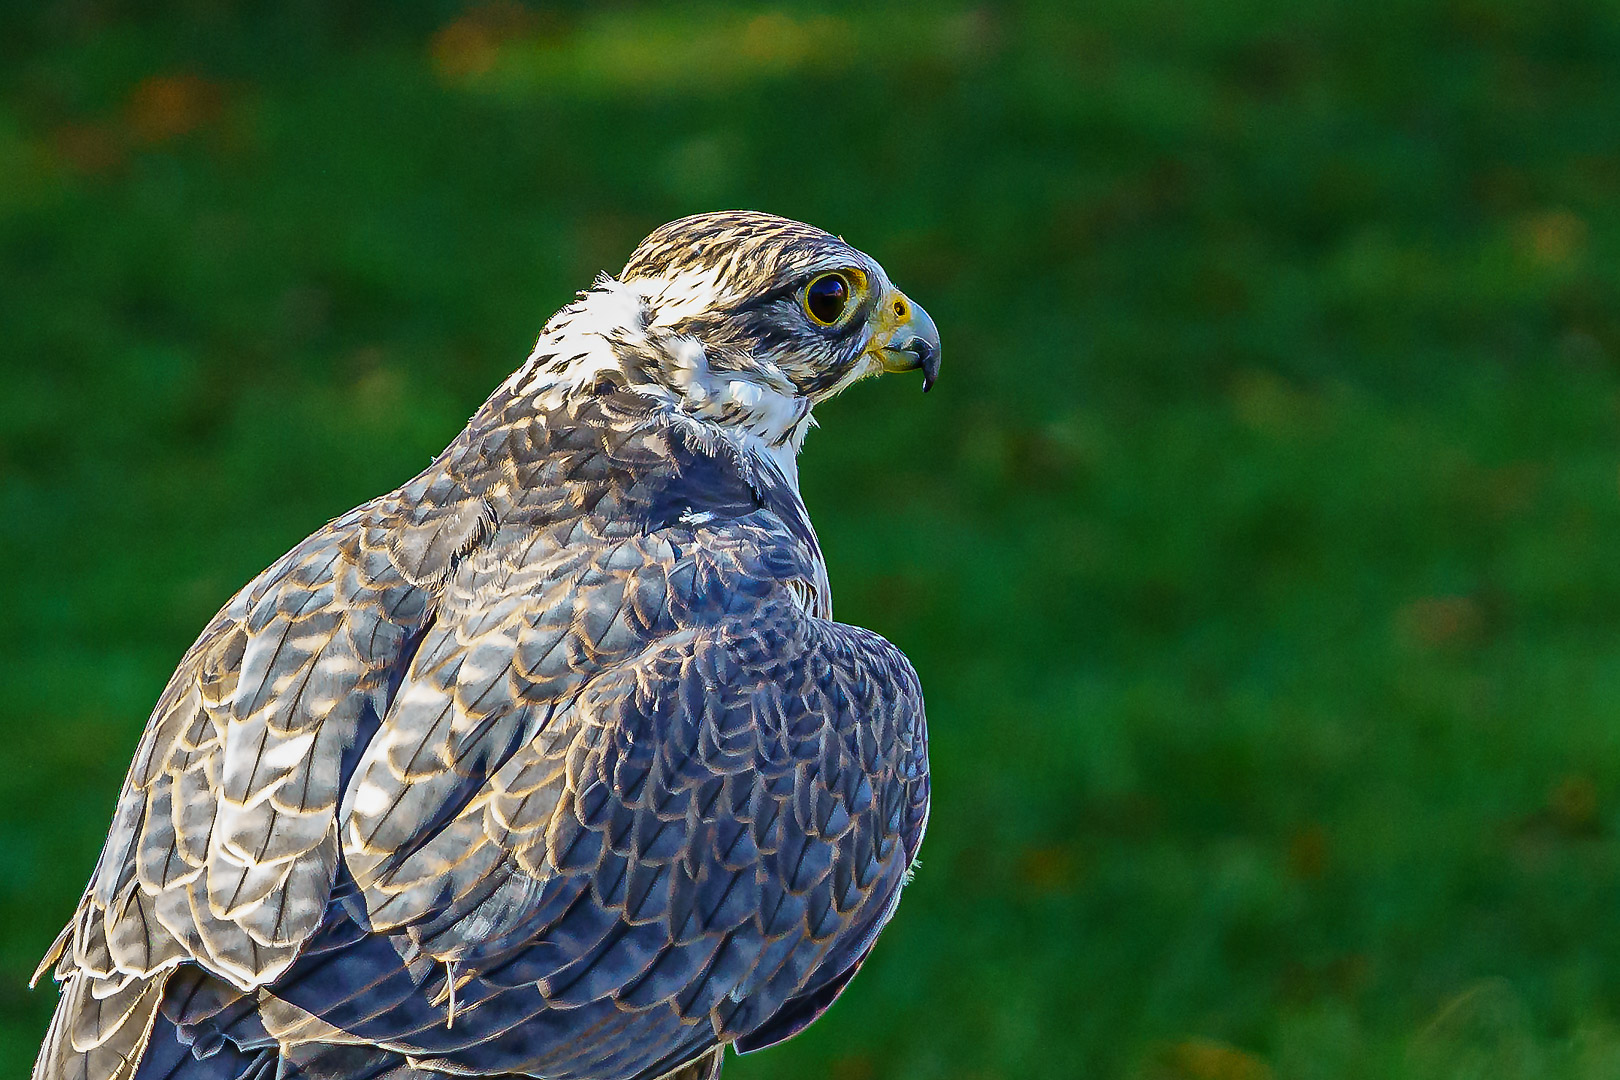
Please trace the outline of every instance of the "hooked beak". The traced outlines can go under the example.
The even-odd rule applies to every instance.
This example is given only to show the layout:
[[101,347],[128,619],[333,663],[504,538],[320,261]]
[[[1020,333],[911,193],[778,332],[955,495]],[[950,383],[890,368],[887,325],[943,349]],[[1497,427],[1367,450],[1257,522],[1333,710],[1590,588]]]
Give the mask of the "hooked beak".
[[878,330],[874,335],[868,351],[875,356],[885,372],[901,372],[919,369],[923,370],[923,391],[928,391],[937,379],[940,366],[940,341],[937,328],[926,311],[896,289],[888,299]]

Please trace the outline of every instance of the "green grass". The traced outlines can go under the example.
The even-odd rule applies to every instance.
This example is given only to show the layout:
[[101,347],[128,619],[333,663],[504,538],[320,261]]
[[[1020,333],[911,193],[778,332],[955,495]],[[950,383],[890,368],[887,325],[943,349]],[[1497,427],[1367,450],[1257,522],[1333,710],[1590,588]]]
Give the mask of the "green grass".
[[1620,1076],[1620,151],[1620,6],[1568,0],[1278,4],[831,5],[809,9],[415,4],[127,5],[104,0],[0,16],[0,725],[0,1075],[23,1075],[49,1014],[51,993],[20,989],[87,879],[138,731],[169,670],[207,618],[238,585],[327,518],[413,474],[524,354],[542,320],[661,221],[701,209],[750,205],[818,222],[874,254],[941,325],[946,369],[927,400],[912,380],[880,380],[827,407],[803,457],[803,485],[829,557],[840,617],[878,629],[912,655],[929,695],[937,803],[920,873],[876,957],[828,1019],[785,1047],[731,1066],[736,1077],[1569,1080]]

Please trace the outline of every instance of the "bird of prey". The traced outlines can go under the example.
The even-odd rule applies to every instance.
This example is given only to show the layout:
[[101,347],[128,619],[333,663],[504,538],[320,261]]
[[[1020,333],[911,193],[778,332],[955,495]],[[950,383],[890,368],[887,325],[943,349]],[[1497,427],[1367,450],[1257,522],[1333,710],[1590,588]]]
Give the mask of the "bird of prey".
[[183,658],[153,711],[118,800],[110,834],[76,914],[45,957],[62,995],[34,1071],[35,1080],[436,1080],[449,1076],[606,1080],[714,1080],[726,1045],[745,1053],[793,1036],[825,1011],[860,967],[895,908],[922,839],[930,795],[922,691],[906,656],[875,633],[833,621],[826,567],[797,485],[796,457],[817,405],[870,373],[922,369],[925,390],[939,371],[936,327],[871,258],[824,231],[776,216],[738,210],[680,219],[651,233],[616,278],[604,275],[547,323],[532,353],[422,474],[313,533],[230,599]]

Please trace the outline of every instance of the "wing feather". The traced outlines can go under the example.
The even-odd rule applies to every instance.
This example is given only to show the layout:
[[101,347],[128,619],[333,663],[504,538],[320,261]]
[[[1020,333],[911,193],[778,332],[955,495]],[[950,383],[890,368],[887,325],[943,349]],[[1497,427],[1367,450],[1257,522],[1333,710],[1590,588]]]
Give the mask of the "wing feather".
[[395,512],[383,501],[339,519],[291,552],[230,600],[184,657],[152,714],[126,780],[106,846],[70,930],[58,977],[65,980],[57,1015],[68,1036],[47,1040],[37,1075],[102,1080],[130,1072],[116,1055],[138,1052],[151,1027],[167,970],[188,959],[244,988],[263,984],[288,967],[324,917],[337,860],[336,813],[344,749],[355,740],[361,710],[386,689],[389,671],[429,606],[422,590],[406,583],[389,559],[377,557],[375,521]]
[[[592,1025],[623,1011],[649,1016],[648,1055],[744,1037],[857,963],[892,908],[920,838],[927,792],[920,692],[905,658],[875,635],[806,616],[786,593],[715,625],[639,635],[611,655],[595,653],[591,640],[634,608],[617,600],[597,607],[582,579],[566,600],[573,610],[561,639],[553,612],[519,611],[468,634],[448,605],[360,768],[344,817],[346,850],[373,928],[403,935],[454,973],[462,1005],[452,1030],[422,1026],[415,1011],[375,1013],[371,1033],[386,1045],[461,1069],[550,1073],[590,1055]],[[584,667],[583,688],[561,702],[534,699],[535,679],[506,677],[506,708],[526,711],[521,740],[502,758],[467,733],[492,730],[487,676],[468,677],[470,657],[496,639],[520,656],[527,634],[548,634],[544,651]],[[406,800],[428,795],[404,817],[425,821],[456,775],[488,774],[438,835],[413,847],[404,829],[396,842],[380,823]],[[618,545],[610,559],[627,578],[646,574]],[[668,593],[683,574],[680,561],[658,568]],[[543,1016],[576,1014],[580,1023],[560,1030]],[[510,1030],[514,1010],[529,1017],[521,1041]],[[713,575],[713,567],[691,572],[694,583]]]
[[[466,433],[421,477],[311,536],[237,595],[202,633],[162,695],[138,750],[91,886],[54,956],[64,995],[37,1077],[123,1080],[150,1038],[172,967],[216,987],[196,1023],[163,1014],[167,1039],[223,1039],[260,1069],[266,1045],[295,1069],[361,1042],[366,1068],[653,1078],[675,1070],[711,1076],[721,1041],[759,1046],[797,1031],[837,996],[891,913],[921,836],[929,795],[920,690],[905,657],[878,636],[822,619],[823,593],[804,601],[804,582],[824,580],[813,538],[726,463],[664,433],[624,423],[596,398],[570,402],[565,424],[492,427],[483,445]],[[187,981],[172,1007],[189,1016],[199,991]],[[494,447],[530,455],[492,462]]]

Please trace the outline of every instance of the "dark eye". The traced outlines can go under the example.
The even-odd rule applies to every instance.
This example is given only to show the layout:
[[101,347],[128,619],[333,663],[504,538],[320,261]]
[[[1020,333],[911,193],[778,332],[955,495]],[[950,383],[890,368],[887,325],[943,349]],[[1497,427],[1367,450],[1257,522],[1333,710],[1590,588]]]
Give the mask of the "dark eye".
[[804,306],[811,318],[822,326],[831,326],[838,322],[847,308],[852,292],[849,280],[842,273],[832,272],[815,277],[807,286],[804,296]]

